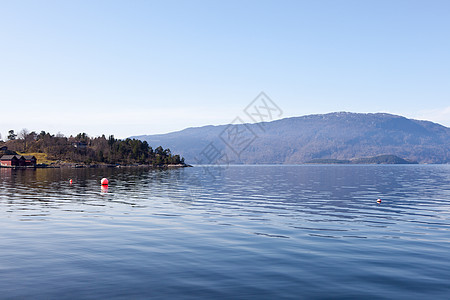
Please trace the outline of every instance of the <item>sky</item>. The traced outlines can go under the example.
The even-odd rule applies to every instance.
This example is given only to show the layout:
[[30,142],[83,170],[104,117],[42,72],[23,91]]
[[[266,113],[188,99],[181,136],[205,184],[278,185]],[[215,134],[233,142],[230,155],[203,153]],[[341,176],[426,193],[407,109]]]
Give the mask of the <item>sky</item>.
[[243,115],[244,108],[263,90],[283,111],[282,117],[288,117],[342,111],[367,113],[385,112],[431,121],[450,126],[450,1],[427,0],[307,1],[233,1],[110,1],[91,0],[63,1],[0,1],[0,133],[5,140],[8,130],[46,131],[71,136],[83,131],[92,136],[115,134],[119,139],[135,135],[165,133],[195,126],[226,124]]

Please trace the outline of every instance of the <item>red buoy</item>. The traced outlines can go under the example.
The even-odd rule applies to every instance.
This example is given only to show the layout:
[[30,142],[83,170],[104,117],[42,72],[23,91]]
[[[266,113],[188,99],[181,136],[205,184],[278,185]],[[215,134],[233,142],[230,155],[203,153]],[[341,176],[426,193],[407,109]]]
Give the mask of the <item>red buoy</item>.
[[109,183],[107,178],[102,178],[101,181],[101,185],[108,185],[108,183]]
[[69,182],[71,185],[73,183],[72,179],[70,179]]

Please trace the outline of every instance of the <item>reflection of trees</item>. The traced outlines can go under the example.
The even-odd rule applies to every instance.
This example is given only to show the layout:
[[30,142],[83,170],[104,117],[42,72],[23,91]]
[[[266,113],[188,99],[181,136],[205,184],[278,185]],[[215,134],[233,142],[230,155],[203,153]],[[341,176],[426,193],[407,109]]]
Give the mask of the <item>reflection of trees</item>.
[[[93,210],[104,210],[108,206],[120,204],[129,206],[144,205],[150,199],[167,198],[173,189],[177,189],[179,180],[182,176],[179,170],[157,170],[146,167],[125,167],[121,168],[78,168],[38,169],[15,170],[5,168],[0,169],[0,188],[0,201],[6,203],[9,211],[39,211],[41,215],[49,214],[51,210],[56,209],[67,210],[77,212]],[[108,193],[102,193],[100,186],[100,180],[104,177],[108,178],[110,182]],[[72,179],[73,183],[68,182]]]

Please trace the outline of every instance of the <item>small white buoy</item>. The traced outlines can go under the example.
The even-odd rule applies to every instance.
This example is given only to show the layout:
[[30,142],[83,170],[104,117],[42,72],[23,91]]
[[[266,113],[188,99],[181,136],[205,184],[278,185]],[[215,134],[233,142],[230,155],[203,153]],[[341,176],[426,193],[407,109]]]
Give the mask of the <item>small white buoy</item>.
[[381,199],[377,199],[377,203],[381,203]]
[[109,182],[107,178],[102,178],[101,181],[101,185],[108,185]]

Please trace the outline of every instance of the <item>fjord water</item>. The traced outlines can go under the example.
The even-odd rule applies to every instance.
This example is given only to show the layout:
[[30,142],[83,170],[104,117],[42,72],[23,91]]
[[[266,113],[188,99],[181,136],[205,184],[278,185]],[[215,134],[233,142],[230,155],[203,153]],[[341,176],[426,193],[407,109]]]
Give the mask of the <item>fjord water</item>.
[[[371,165],[335,166],[301,165],[297,166],[260,166],[200,167],[161,171],[141,168],[99,169],[50,169],[22,170],[0,169],[0,284],[1,298],[65,299],[106,298],[134,299],[145,298],[202,298],[207,299],[230,298],[246,299],[275,298],[385,298],[442,299],[450,296],[450,165]],[[107,177],[111,183],[107,189],[101,188],[99,182],[102,177]]]

